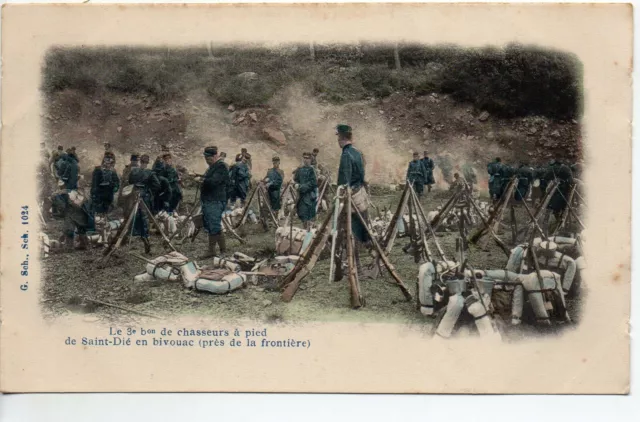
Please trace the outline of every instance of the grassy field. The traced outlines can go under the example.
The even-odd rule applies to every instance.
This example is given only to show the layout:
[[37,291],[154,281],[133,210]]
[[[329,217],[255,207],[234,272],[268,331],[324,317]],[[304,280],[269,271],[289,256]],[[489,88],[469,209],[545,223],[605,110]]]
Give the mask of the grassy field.
[[[126,253],[130,250],[142,254],[143,247],[139,240],[133,239],[130,245],[121,248],[111,261],[108,269],[98,269],[95,262],[101,255],[102,249],[54,254],[44,261],[43,308],[45,315],[54,316],[72,312],[90,312],[102,319],[125,320],[136,316],[119,310],[107,307],[80,306],[84,298],[92,298],[169,318],[179,315],[191,315],[206,316],[212,319],[229,321],[247,319],[268,323],[292,323],[310,321],[381,322],[424,325],[427,330],[432,324],[416,311],[415,302],[406,302],[400,290],[390,283],[391,279],[385,272],[379,280],[361,280],[362,293],[367,305],[360,310],[351,310],[349,302],[349,290],[347,281],[333,282],[328,281],[329,260],[319,261],[311,275],[304,279],[294,299],[289,303],[281,302],[278,292],[269,291],[259,286],[253,286],[221,296],[187,290],[180,282],[166,282],[133,286],[133,276],[144,272],[144,263]],[[267,257],[274,254],[274,230],[265,233],[260,225],[247,226],[243,234],[249,241],[244,245],[233,239],[227,240],[229,252],[239,251],[255,257]],[[408,288],[415,295],[418,266],[411,255],[403,253],[402,248],[409,240],[403,238],[397,240],[390,257]],[[487,252],[472,246],[469,256],[470,263],[477,268],[503,268],[508,258],[491,242]],[[206,251],[206,236],[202,232],[195,241],[176,246],[184,255],[193,258]],[[449,196],[448,192],[436,191],[423,197],[422,202],[427,212],[446,201]],[[381,209],[387,207],[395,209],[401,192],[376,195],[372,201]],[[438,233],[438,240],[449,258],[455,255],[455,233]],[[152,256],[163,254],[160,237],[152,238],[153,245]],[[60,222],[49,224],[49,236],[58,237]],[[192,199],[194,192],[186,192],[187,201]],[[371,262],[363,252],[363,263]]]

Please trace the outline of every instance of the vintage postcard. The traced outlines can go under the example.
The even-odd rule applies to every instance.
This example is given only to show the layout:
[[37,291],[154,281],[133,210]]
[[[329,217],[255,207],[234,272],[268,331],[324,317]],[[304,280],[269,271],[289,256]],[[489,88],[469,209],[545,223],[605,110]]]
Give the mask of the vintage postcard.
[[631,214],[632,6],[624,4],[369,4],[237,5],[16,5],[2,8],[1,255],[0,389],[5,392],[217,391],[222,392],[458,393],[625,394],[629,391],[630,240]]

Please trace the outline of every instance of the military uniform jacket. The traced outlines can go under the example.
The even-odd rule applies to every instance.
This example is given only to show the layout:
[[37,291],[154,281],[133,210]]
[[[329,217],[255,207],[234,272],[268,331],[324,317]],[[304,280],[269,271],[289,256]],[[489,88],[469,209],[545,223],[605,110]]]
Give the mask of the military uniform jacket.
[[490,162],[487,166],[487,171],[490,176],[497,177],[499,178],[502,177],[502,164],[499,162],[493,161],[495,162]]
[[59,164],[58,171],[60,179],[64,181],[66,189],[71,190],[77,189],[79,167],[77,159],[73,156],[67,154],[60,159]]
[[230,177],[232,184],[241,189],[248,189],[249,184],[249,180],[251,175],[248,165],[242,162],[238,162],[230,169]]
[[267,177],[269,180],[269,184],[268,189],[271,193],[271,191],[280,191],[283,182],[284,176],[284,172],[280,169],[270,168],[267,173]]
[[129,183],[134,185],[145,193],[150,194],[154,194],[159,191],[160,187],[160,181],[155,173],[148,169],[143,169],[139,167],[133,167],[129,175]]
[[435,164],[431,158],[427,157],[425,157],[420,160],[420,161],[423,166],[425,170],[425,174],[428,174],[429,172],[433,172],[434,167],[435,169]]
[[112,196],[119,188],[120,182],[116,172],[113,170],[109,170],[105,169],[100,166],[96,166],[93,172],[91,190],[91,197],[94,198],[107,196],[106,197]]
[[365,177],[365,168],[362,153],[350,144],[348,144],[343,148],[339,167],[337,185],[349,185],[351,188],[356,189],[364,185]]
[[299,184],[299,189],[300,197],[299,201],[304,203],[307,205],[311,205],[315,206],[315,202],[317,198],[317,188],[318,188],[315,170],[310,166],[305,166],[298,169],[294,179],[295,183]]
[[413,183],[423,184],[426,183],[426,173],[425,168],[423,164],[420,160],[414,160],[409,163],[406,176],[407,180]]
[[229,171],[228,167],[222,160],[218,160],[208,168],[204,176],[204,179],[201,186],[201,199],[204,201],[219,201],[226,202],[227,198],[227,190],[230,184]]

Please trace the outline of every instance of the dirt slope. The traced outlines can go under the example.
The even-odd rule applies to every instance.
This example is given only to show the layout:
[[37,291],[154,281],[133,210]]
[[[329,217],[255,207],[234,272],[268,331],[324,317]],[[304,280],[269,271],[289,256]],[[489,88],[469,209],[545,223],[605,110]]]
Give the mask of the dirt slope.
[[237,110],[213,101],[204,90],[190,92],[184,100],[162,103],[154,102],[151,97],[103,91],[90,97],[74,90],[65,90],[51,95],[44,114],[45,140],[50,148],[59,145],[79,147],[82,170],[87,171],[99,163],[103,142],[109,141],[119,153],[117,167],[122,168],[131,152],[137,151],[156,157],[162,144],[169,145],[176,157],[175,161],[195,171],[204,171],[205,165],[200,153],[203,146],[215,144],[228,153],[230,162],[241,147],[247,147],[254,157],[254,175],[262,177],[270,165],[272,154],[280,155],[287,173],[298,165],[302,151],[320,147],[320,160],[335,172],[340,151],[335,142],[334,125],[342,121],[354,127],[356,144],[367,156],[368,177],[372,183],[390,183],[402,180],[413,150],[429,150],[433,157],[448,155],[456,169],[465,161],[472,162],[481,176],[485,176],[486,162],[499,155],[512,164],[524,159],[532,164],[548,161],[552,158],[576,159],[581,156],[580,143],[580,125],[575,121],[555,121],[540,117],[501,119],[457,102],[443,94],[416,96],[397,92],[382,100],[373,99],[337,106],[318,100],[299,86],[292,86],[279,94],[263,107]]

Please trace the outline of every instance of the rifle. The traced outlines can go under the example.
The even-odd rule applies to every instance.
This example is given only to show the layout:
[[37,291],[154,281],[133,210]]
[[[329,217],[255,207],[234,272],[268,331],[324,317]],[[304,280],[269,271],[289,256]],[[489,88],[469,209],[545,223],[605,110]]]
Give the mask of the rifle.
[[336,195],[335,199],[334,208],[332,219],[332,224],[331,233],[332,239],[330,261],[330,273],[329,282],[333,281],[335,269],[335,255],[337,240],[337,229],[340,211],[340,193],[344,186],[338,186]]

